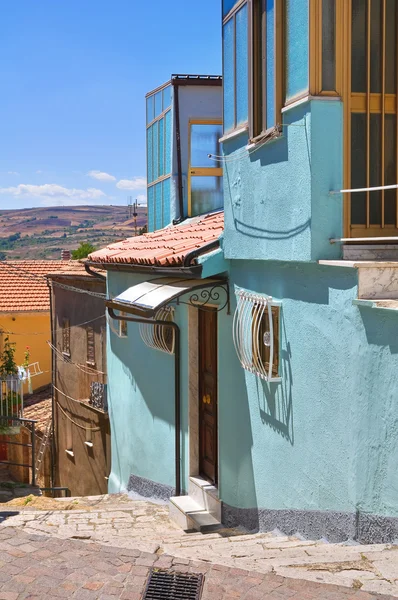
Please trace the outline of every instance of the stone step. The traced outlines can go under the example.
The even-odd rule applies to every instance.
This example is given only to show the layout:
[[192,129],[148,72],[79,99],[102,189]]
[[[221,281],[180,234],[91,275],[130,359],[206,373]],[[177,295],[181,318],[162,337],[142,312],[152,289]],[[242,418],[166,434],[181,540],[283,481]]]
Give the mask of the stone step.
[[394,243],[389,244],[343,244],[343,256],[344,260],[379,261],[398,261],[398,244]]
[[211,514],[199,503],[189,496],[180,496],[178,497],[171,497],[169,504],[169,516],[171,520],[185,531],[195,530],[201,532],[210,531],[220,527],[222,523]]
[[219,497],[219,493],[216,487],[200,477],[189,477],[188,490],[189,496],[195,500],[202,508],[203,510],[207,510],[218,522],[221,522],[222,510],[222,505]]

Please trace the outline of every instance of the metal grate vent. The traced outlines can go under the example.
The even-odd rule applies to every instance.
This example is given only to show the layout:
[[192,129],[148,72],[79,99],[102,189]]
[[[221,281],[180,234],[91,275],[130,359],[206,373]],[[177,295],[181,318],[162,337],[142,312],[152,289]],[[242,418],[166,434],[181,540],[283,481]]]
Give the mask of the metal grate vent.
[[188,574],[178,573],[162,570],[151,570],[146,589],[143,596],[143,600],[199,600],[201,596],[204,576],[200,574]]

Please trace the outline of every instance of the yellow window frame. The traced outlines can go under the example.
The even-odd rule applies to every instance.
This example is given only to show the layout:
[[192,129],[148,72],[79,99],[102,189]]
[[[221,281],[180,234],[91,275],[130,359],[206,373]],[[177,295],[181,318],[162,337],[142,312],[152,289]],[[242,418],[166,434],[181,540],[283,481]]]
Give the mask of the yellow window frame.
[[[223,177],[223,169],[217,166],[213,167],[195,167],[191,165],[191,129],[192,125],[222,125],[223,123],[222,119],[202,119],[198,118],[189,120],[188,145],[189,150],[188,171],[188,216],[192,217],[191,186],[191,178],[199,176],[216,176]],[[214,165],[218,164],[216,161]]]

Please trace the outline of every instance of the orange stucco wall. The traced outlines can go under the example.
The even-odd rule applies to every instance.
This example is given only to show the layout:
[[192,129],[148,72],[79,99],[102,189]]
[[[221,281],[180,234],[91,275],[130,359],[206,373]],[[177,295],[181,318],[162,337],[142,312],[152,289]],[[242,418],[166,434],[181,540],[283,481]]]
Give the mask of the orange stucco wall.
[[[11,342],[16,343],[16,362],[19,366],[24,360],[24,354],[27,346],[29,347],[30,353],[29,363],[39,362],[40,369],[43,373],[32,378],[32,386],[34,391],[51,383],[51,350],[46,341],[51,340],[50,323],[50,312],[27,313],[0,314],[0,350],[3,350],[4,339],[7,331],[14,332],[8,335]],[[24,386],[24,393],[28,394],[28,386],[26,382]]]

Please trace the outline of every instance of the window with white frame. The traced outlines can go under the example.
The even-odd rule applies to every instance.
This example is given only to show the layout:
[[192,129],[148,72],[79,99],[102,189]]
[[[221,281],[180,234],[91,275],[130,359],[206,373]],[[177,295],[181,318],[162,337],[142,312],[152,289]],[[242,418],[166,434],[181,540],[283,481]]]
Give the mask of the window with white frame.
[[280,347],[280,304],[271,297],[253,293],[239,289],[236,293],[237,299],[237,306],[234,317],[233,330],[234,342],[237,354],[243,368],[248,371],[267,381],[280,381],[280,373],[279,355]]

